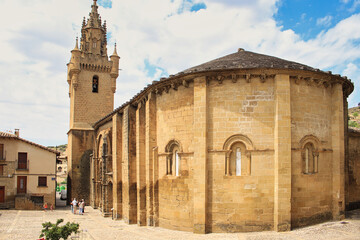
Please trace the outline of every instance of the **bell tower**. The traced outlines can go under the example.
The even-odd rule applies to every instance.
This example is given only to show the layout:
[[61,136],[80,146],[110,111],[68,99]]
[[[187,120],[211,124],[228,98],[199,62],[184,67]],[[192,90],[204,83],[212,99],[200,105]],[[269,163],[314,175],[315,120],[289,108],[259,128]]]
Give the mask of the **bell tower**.
[[114,95],[116,88],[116,80],[118,76],[119,62],[120,57],[118,56],[115,45],[113,54],[109,58],[107,54],[107,34],[106,21],[102,22],[101,18],[98,12],[97,0],[93,0],[88,19],[83,19],[81,31],[80,45],[77,37],[75,46],[71,53],[71,58],[68,65],[67,81],[69,85],[70,109],[70,129],[68,133],[68,199],[75,197],[89,200],[90,170],[90,154],[92,153],[94,136],[93,135],[94,130],[92,126],[97,121],[108,114],[113,110],[114,100]]

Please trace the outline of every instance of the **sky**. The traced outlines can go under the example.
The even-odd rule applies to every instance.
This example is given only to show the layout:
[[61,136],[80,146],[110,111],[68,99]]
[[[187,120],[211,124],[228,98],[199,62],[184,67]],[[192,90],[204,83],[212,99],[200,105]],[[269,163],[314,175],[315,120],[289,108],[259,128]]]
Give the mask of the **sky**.
[[[108,38],[108,55],[112,54],[115,42],[120,59],[120,70],[115,97],[115,108],[127,101],[152,81],[234,52],[239,48],[302,63],[323,70],[346,76],[354,83],[355,89],[348,99],[350,108],[356,106],[360,101],[360,0],[172,0],[98,0],[99,12],[103,20],[107,20]],[[54,146],[67,143],[67,132],[69,128],[69,103],[66,63],[70,60],[70,51],[74,48],[76,36],[80,36],[82,20],[84,16],[88,17],[93,0],[0,0],[0,23],[0,107],[0,131],[11,132],[16,128],[20,129],[20,136],[28,140],[47,146]]]

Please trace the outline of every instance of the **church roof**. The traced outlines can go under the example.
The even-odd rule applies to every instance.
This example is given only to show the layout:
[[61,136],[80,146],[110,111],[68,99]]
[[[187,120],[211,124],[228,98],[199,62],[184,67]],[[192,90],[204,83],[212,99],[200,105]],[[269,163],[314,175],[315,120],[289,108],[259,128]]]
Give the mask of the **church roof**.
[[302,70],[315,71],[317,70],[306,65],[294,62],[271,56],[256,53],[245,50],[241,48],[236,52],[216,59],[194,67],[188,69],[182,72],[186,73],[190,73],[200,71],[204,71],[220,69],[254,69],[259,68],[282,69],[287,69]]
[[265,69],[290,70],[298,70],[306,72],[315,72],[326,76],[335,81],[344,83],[344,93],[347,97],[353,91],[354,87],[353,83],[346,76],[342,76],[338,74],[334,74],[330,71],[325,72],[300,63],[294,62],[271,56],[252,52],[239,48],[237,52],[218,58],[213,60],[185,70],[174,75],[171,75],[167,78],[162,78],[158,81],[153,81],[152,84],[149,84],[131,99],[120,106],[110,113],[93,124],[95,128],[106,121],[110,121],[110,118],[117,112],[121,112],[128,104],[136,104],[136,101],[142,98],[149,92],[165,86],[171,84],[171,82],[176,81],[180,78],[184,77],[188,75],[197,74],[208,72],[226,71],[246,69]]

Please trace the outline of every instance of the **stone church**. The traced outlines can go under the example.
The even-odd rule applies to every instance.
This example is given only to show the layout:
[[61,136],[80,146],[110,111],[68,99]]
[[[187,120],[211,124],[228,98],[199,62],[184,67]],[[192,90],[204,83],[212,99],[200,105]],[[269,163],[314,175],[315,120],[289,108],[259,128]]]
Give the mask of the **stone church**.
[[79,47],[77,40],[68,65],[68,76],[70,103],[70,129],[68,133],[68,144],[69,198],[84,198],[92,207],[100,209],[104,216],[111,216],[115,219],[123,219],[126,223],[144,226],[155,226],[198,233],[256,231],[284,231],[329,220],[343,219],[347,200],[347,174],[346,155],[348,150],[347,98],[354,88],[352,82],[345,77],[326,72],[298,63],[241,49],[231,54],[152,82],[130,100],[114,110],[114,99],[120,59],[115,48],[111,57],[107,56],[106,22],[101,21],[96,0],[94,0],[89,18],[83,20]]

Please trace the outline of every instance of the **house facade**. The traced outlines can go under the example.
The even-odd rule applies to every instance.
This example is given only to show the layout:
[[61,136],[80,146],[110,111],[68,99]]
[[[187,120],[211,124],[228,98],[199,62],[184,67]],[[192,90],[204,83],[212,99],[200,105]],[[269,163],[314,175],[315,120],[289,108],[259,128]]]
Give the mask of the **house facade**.
[[4,208],[29,209],[41,209],[44,202],[55,207],[56,167],[56,158],[57,152],[45,147],[19,137],[19,131],[16,129],[15,134],[0,132],[0,205]]

